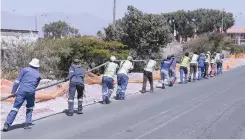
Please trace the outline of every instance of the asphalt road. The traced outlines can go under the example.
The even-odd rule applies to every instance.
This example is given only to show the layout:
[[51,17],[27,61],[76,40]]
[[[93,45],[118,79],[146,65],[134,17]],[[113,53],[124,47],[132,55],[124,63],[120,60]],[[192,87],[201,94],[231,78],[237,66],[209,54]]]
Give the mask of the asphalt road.
[[245,138],[245,66],[234,69],[219,76],[209,79],[181,85],[174,85],[174,87],[164,90],[158,89],[153,93],[147,93],[143,95],[136,95],[131,97],[124,101],[114,101],[109,105],[98,104],[90,106],[84,108],[84,114],[80,115],[74,114],[73,118],[62,114],[39,120],[34,122],[33,128],[29,130],[25,130],[22,128],[17,128],[5,133],[2,132],[2,139],[9,138],[13,139],[18,138],[25,139],[44,138],[70,139],[81,138],[116,139],[130,138],[149,139],[165,138],[174,139],[183,138],[187,139],[192,138],[200,139],[211,138],[227,139],[238,138]]

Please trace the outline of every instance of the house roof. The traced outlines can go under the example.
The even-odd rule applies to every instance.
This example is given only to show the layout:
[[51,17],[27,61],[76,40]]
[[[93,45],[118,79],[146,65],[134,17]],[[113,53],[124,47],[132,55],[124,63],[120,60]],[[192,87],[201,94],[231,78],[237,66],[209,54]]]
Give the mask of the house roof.
[[38,33],[38,31],[30,30],[23,30],[9,29],[1,29],[1,32],[14,32],[27,33],[33,32],[34,33]]
[[230,33],[245,33],[245,26],[237,27],[239,26],[236,27],[234,26],[232,27],[226,30],[228,31],[225,32]]

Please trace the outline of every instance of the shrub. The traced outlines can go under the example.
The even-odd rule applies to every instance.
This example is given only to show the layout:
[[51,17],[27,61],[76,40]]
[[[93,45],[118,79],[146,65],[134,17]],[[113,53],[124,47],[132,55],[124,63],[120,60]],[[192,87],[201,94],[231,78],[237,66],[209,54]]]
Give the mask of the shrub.
[[2,63],[3,77],[11,78],[8,73],[9,71],[14,72],[18,72],[22,68],[29,65],[28,64],[33,57],[40,59],[40,71],[43,75],[41,76],[44,78],[48,78],[52,73],[57,77],[55,78],[60,78],[65,76],[74,56],[78,56],[82,60],[82,64],[86,70],[86,67],[93,62],[96,66],[103,63],[107,61],[111,55],[115,55],[118,59],[125,59],[129,53],[128,47],[118,42],[108,42],[91,38],[85,37],[80,38],[76,38],[54,39],[56,40],[48,39],[41,39],[34,43],[28,43],[20,44],[16,46],[8,46],[7,49],[2,49],[2,57],[1,61]]
[[205,33],[207,34],[203,34],[199,37],[190,41],[183,45],[183,49],[184,53],[186,51],[192,52],[197,51],[199,53],[206,53],[208,51],[212,52],[211,53],[223,50],[231,50],[229,49],[233,46],[231,38],[224,35],[225,34],[217,33]]

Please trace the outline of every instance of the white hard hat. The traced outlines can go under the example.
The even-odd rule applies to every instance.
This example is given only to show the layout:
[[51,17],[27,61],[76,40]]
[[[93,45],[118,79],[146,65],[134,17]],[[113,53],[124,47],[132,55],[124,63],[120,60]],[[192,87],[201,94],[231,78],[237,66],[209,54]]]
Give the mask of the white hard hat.
[[38,67],[36,68],[40,67],[39,60],[35,58],[33,58],[31,62],[28,64],[34,67]]
[[113,61],[117,60],[116,59],[116,57],[115,56],[111,56],[110,60]]
[[132,56],[128,56],[127,59],[128,60],[132,60],[133,59]]

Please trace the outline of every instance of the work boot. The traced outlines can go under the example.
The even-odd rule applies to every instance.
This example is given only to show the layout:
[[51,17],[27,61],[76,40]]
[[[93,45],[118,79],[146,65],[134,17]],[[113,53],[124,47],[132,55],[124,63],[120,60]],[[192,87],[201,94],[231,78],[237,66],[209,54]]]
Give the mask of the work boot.
[[32,127],[31,128],[32,123],[25,123],[24,129],[31,129]]
[[120,100],[125,100],[125,93],[121,93]]
[[79,101],[78,99],[78,109],[77,114],[83,114],[82,109],[83,111],[83,106],[82,105],[83,101]]
[[154,92],[153,88],[151,88],[150,91],[152,94]]
[[5,123],[4,125],[3,132],[7,132],[9,130],[10,126],[9,124]]
[[120,100],[120,94],[116,94],[116,100]]
[[171,80],[169,86],[172,87],[173,86],[173,82]]
[[74,102],[68,102],[68,107],[67,116],[73,116],[74,108]]
[[147,90],[143,89],[142,88],[141,93],[146,93],[146,91]]
[[162,85],[162,89],[165,89],[165,85],[163,83]]
[[110,103],[110,101],[109,97],[106,96],[105,99],[105,103],[108,104]]

